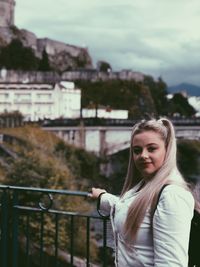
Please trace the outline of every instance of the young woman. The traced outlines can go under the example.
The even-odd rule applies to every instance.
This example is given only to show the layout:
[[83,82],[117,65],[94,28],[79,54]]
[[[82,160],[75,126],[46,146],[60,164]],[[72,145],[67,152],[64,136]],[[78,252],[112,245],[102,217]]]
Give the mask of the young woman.
[[[191,220],[193,216],[194,204],[194,199],[186,183],[177,168],[176,157],[176,142],[174,130],[172,123],[167,119],[143,121],[135,125],[132,132],[130,150],[130,154],[127,175],[120,198],[108,193],[104,189],[92,188],[91,198],[99,198],[101,210],[110,214],[115,240],[115,265],[121,267],[188,267],[188,249]],[[157,200],[161,189],[166,183],[167,185],[162,192],[157,205]]]

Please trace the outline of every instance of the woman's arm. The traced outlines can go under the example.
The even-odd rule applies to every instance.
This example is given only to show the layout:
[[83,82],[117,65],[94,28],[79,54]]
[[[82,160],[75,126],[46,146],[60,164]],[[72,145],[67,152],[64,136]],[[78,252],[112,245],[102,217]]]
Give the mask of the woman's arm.
[[[111,209],[119,198],[117,196],[107,193],[105,189],[96,188],[92,188],[92,193],[91,191],[90,197],[95,198],[93,199],[98,199],[98,200],[99,202],[99,209],[104,213],[105,211],[106,215],[109,215]],[[99,199],[97,198],[101,198]]]
[[194,204],[194,200],[190,192],[187,191],[179,186],[175,185],[169,185],[163,190],[153,218],[153,230],[154,252],[154,267],[188,267],[188,253],[189,237],[191,224],[191,220],[193,216]]

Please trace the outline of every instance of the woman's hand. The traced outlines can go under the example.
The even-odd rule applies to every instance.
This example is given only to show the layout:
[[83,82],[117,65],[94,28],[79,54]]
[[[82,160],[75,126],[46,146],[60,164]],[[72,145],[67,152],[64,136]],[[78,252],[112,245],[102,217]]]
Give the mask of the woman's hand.
[[90,190],[93,191],[87,195],[92,198],[97,199],[101,193],[106,193],[106,190],[105,189],[95,188],[94,187]]

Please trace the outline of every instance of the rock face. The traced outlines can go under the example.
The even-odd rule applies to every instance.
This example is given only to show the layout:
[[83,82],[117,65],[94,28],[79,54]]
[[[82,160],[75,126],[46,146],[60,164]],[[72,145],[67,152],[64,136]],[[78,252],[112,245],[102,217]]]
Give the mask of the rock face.
[[42,52],[45,50],[48,54],[50,65],[54,70],[62,72],[69,70],[73,70],[82,68],[87,69],[93,69],[92,59],[88,52],[87,48],[84,48],[67,44],[57,41],[46,38],[42,39],[38,39],[36,35],[30,31],[24,30],[20,30],[14,26],[9,27],[0,27],[0,46],[4,46],[10,43],[14,39],[18,39],[22,42],[24,46],[32,48],[35,54],[38,58],[42,58]]
[[43,39],[37,39],[37,50],[40,56],[44,50],[47,52],[51,66],[53,67],[53,69],[59,70],[62,72],[64,71],[77,69],[82,68],[89,69],[93,68],[92,64],[92,60],[87,49],[88,48],[83,48],[72,45],[66,44],[62,42],[55,41],[47,38]]
[[87,69],[92,69],[93,67],[92,60],[87,48],[78,47],[54,40],[48,39],[49,38],[38,39],[36,35],[33,33],[24,29],[20,30],[14,24],[14,12],[15,0],[0,0],[0,47],[5,46],[10,43],[14,39],[18,39],[22,42],[24,46],[32,48],[35,54],[40,59],[44,50],[46,51],[49,57],[49,62],[51,67],[55,70],[61,72],[69,70],[73,70],[82,68]]

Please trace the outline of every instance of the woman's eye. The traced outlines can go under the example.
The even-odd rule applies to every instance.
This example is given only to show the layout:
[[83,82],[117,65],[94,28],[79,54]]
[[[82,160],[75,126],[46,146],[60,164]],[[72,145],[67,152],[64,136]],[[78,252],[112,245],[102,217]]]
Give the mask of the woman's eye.
[[141,153],[141,149],[139,148],[134,148],[133,151],[134,155],[135,153],[136,155]]
[[149,152],[153,152],[158,148],[154,147],[149,147],[148,150]]

